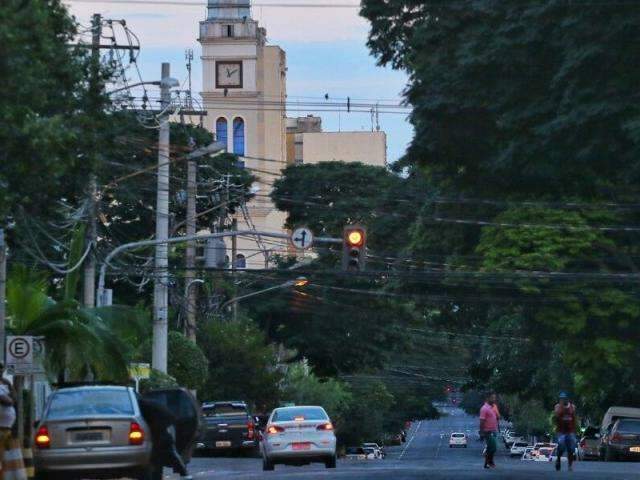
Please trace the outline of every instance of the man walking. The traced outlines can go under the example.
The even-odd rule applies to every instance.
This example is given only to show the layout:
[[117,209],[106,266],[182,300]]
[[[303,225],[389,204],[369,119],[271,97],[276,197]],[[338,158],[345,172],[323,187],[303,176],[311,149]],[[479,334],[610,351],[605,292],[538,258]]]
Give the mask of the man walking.
[[480,424],[480,431],[486,443],[486,447],[484,469],[495,468],[494,457],[497,447],[498,416],[494,407],[496,403],[496,395],[492,392],[488,392],[485,396],[485,404],[481,407],[479,416]]
[[187,480],[192,480],[180,455],[176,450],[175,439],[170,430],[175,428],[175,416],[164,406],[154,401],[139,397],[138,400],[142,415],[151,430],[151,434],[153,446],[152,451],[152,462],[155,467],[151,480],[162,480],[162,466],[172,467],[175,473],[179,473],[182,479]]
[[567,453],[568,465],[568,470],[571,471],[574,459],[574,453],[577,445],[576,432],[576,413],[575,406],[569,400],[569,395],[565,392],[559,393],[559,400],[554,409],[554,417],[558,438],[557,455],[555,464],[555,468],[558,472],[561,468],[561,458],[565,449]]

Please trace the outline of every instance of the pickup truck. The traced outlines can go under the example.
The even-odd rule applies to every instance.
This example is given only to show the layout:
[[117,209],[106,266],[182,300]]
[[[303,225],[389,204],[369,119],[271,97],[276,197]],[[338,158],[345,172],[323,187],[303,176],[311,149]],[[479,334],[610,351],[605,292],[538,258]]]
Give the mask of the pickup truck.
[[246,403],[238,401],[226,401],[220,402],[202,403],[203,419],[203,429],[199,440],[196,445],[197,449],[202,452],[227,450],[232,451],[249,451],[254,449],[258,446],[255,421],[250,413]]

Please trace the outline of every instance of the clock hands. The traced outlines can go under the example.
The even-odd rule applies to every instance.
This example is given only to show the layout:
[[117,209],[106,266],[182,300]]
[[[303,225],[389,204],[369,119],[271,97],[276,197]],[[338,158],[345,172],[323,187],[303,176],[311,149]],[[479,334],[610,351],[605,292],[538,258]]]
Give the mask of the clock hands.
[[239,70],[237,69],[231,70],[227,68],[226,70],[227,72],[227,78],[229,78]]

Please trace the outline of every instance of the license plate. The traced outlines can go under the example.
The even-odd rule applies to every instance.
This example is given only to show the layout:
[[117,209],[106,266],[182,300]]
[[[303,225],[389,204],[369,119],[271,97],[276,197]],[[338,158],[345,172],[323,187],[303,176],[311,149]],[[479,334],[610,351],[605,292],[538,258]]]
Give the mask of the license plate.
[[215,446],[218,448],[231,447],[231,441],[216,441]]
[[295,450],[310,450],[311,446],[311,444],[307,442],[303,443],[293,443],[292,445],[292,449]]
[[640,446],[630,447],[630,452],[635,453],[640,453]]
[[78,442],[86,442],[101,441],[104,439],[103,432],[83,432],[81,433],[76,433],[74,436],[74,440]]

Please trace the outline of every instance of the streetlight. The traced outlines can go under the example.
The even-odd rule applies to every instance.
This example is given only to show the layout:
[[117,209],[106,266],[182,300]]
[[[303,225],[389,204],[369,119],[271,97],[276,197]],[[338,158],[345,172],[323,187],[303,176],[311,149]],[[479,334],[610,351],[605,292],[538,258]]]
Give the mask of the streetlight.
[[278,285],[244,295],[233,298],[223,303],[220,307],[220,311],[224,310],[227,307],[240,301],[260,295],[273,291],[282,289],[286,288],[297,287],[303,287],[309,285],[309,280],[305,277],[300,277],[288,281]]

